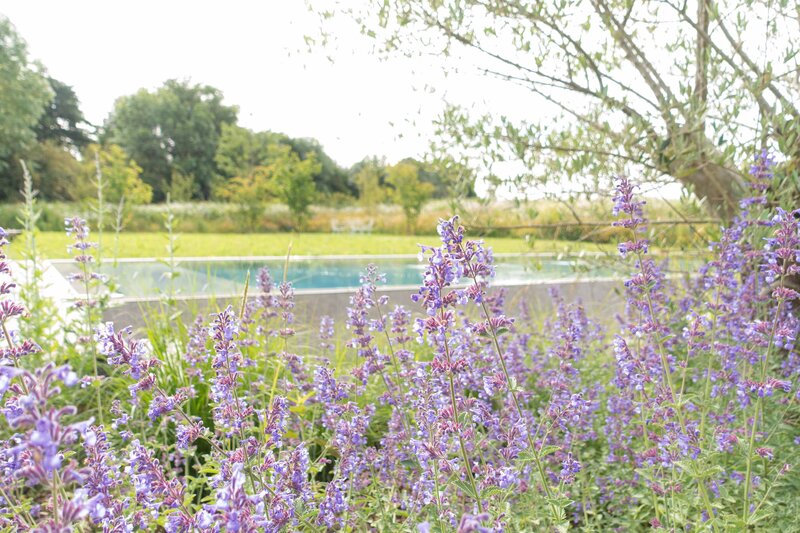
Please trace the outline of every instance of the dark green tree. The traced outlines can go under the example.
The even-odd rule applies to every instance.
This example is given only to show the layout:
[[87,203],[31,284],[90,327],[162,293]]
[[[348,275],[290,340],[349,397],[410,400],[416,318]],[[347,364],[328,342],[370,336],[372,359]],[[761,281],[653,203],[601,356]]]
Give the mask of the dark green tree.
[[106,122],[106,131],[102,141],[120,145],[142,168],[142,179],[153,188],[154,201],[163,201],[171,188],[172,175],[190,176],[194,182],[194,198],[206,199],[210,197],[214,181],[219,172],[214,158],[223,126],[236,123],[238,107],[223,105],[223,94],[213,87],[191,83],[187,81],[168,80],[162,87],[153,92],[142,89],[132,95],[121,97],[116,101],[114,109]]
[[365,157],[365,158],[351,166],[348,170],[348,177],[350,186],[358,190],[357,181],[355,177],[363,170],[366,168],[370,171],[375,170],[379,170],[379,183],[381,186],[385,185],[386,173],[386,168],[389,166],[385,158],[380,158],[376,156]]
[[403,209],[406,220],[406,232],[411,233],[415,232],[417,220],[426,201],[430,199],[434,191],[434,185],[419,180],[419,166],[406,162],[401,162],[393,166],[387,168],[386,182],[391,188],[389,192],[389,198]]
[[[19,155],[19,159],[23,159],[31,172],[34,188],[39,191],[39,199],[47,201],[76,201],[84,199],[94,193],[92,183],[81,174],[81,164],[70,151],[51,139],[36,143]],[[17,164],[7,170],[16,191],[21,189],[23,181],[23,174],[21,166],[17,160]],[[18,200],[20,196],[14,195],[9,199]]]
[[222,176],[226,179],[250,175],[255,167],[263,166],[271,157],[270,147],[275,144],[286,142],[287,136],[271,132],[257,132],[232,124],[224,124],[222,130],[215,156],[215,161]]
[[304,160],[312,154],[320,166],[319,172],[313,177],[315,182],[317,191],[324,194],[337,193],[341,193],[349,195],[355,195],[355,190],[349,183],[347,171],[341,167],[325,152],[323,148],[317,140],[312,138],[287,138],[286,142],[299,157]]
[[317,162],[314,153],[310,153],[303,159],[287,145],[276,145],[270,166],[278,197],[289,208],[296,229],[302,229],[310,213],[310,207],[317,197],[316,185],[314,178],[321,170],[321,164]]
[[251,174],[254,168],[266,165],[274,156],[278,145],[286,146],[302,162],[312,157],[315,163],[311,168],[316,169],[311,178],[316,190],[323,198],[327,195],[337,193],[354,196],[354,188],[350,183],[347,171],[338,166],[324,151],[317,140],[309,138],[291,138],[283,134],[269,131],[257,132],[235,125],[225,125],[219,140],[215,160],[221,174],[226,180]]
[[440,154],[425,161],[425,175],[434,176],[430,181],[437,187],[437,191],[445,191],[444,195],[438,197],[456,200],[476,197],[475,186],[477,178],[476,170],[470,166],[465,158],[458,159],[450,154]]
[[352,181],[355,183],[358,191],[358,199],[360,204],[367,209],[370,214],[375,215],[380,204],[388,199],[388,190],[385,185],[386,181],[386,168],[385,163],[375,158],[366,158],[355,165],[351,170]]
[[417,167],[420,182],[427,183],[433,186],[432,199],[450,199],[470,197],[474,196],[474,185],[476,177],[474,171],[462,163],[455,161],[451,156],[443,159],[433,159],[429,161],[422,161],[412,158],[406,158],[400,161]]
[[49,141],[68,149],[73,149],[81,152],[91,141],[88,130],[91,126],[86,120],[80,108],[80,102],[72,87],[51,77],[47,78],[53,94],[53,98],[45,108],[44,112],[35,128],[36,137],[40,142]]
[[21,175],[18,171],[20,155],[35,145],[36,135],[35,128],[52,96],[52,92],[45,76],[43,67],[29,59],[26,43],[17,33],[14,27],[7,18],[0,16],[0,199],[18,198],[17,192],[21,186]]
[[301,228],[309,215],[309,210],[317,195],[313,176],[319,172],[320,165],[310,153],[306,159],[302,159],[293,151],[289,145],[275,142],[269,145],[265,159],[258,165],[251,166],[241,165],[242,173],[231,178],[219,188],[216,194],[227,201],[239,204],[243,220],[249,229],[255,229],[267,203],[277,200],[286,205],[290,210],[295,228]]

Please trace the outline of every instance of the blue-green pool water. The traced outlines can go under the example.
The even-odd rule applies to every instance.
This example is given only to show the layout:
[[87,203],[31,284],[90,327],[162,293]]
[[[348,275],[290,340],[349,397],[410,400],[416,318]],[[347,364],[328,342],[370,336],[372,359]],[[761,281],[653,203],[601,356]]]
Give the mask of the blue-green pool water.
[[[425,264],[412,257],[384,257],[377,258],[293,258],[286,269],[286,278],[298,290],[307,291],[355,288],[359,286],[359,278],[367,264],[374,263],[386,277],[386,285],[394,287],[412,287],[420,284]],[[258,269],[267,266],[276,282],[283,280],[286,261],[277,259],[212,260],[178,260],[171,283],[175,294],[183,296],[226,296],[242,293],[248,271],[251,277],[251,286],[254,291]],[[496,257],[496,284],[521,284],[543,281],[586,279],[612,276],[621,272],[619,263],[608,258],[578,259],[564,259],[526,255]],[[170,290],[170,268],[164,263],[153,260],[126,260],[113,265],[107,262],[99,270],[115,281],[118,296],[129,298],[148,298],[168,294]],[[73,263],[59,262],[54,265],[63,274],[78,271]]]

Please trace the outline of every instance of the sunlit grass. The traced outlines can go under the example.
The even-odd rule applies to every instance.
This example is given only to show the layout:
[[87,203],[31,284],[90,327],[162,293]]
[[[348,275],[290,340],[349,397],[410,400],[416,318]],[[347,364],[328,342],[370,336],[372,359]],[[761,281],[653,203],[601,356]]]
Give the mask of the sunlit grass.
[[[293,233],[245,234],[209,234],[189,233],[180,235],[177,241],[176,255],[181,257],[232,256],[284,256],[291,245],[292,255],[348,255],[409,254],[417,253],[419,244],[437,245],[436,236],[409,236],[366,234]],[[105,233],[102,238],[102,257],[164,257],[167,253],[166,249],[167,239],[163,233],[120,233],[118,244],[113,234]],[[487,243],[497,253],[601,251],[612,251],[614,246],[567,241],[537,240],[531,244],[523,238],[486,238]],[[37,249],[45,259],[70,258],[67,248],[71,241],[63,232],[42,232],[37,235]],[[25,239],[19,236],[12,241],[9,254],[13,258],[20,258]],[[97,241],[97,234],[93,234],[92,238]]]

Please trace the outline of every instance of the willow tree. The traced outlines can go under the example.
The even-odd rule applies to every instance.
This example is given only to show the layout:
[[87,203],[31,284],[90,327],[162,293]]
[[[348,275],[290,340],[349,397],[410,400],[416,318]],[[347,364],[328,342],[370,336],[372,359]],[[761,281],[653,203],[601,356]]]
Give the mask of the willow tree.
[[[512,114],[497,117],[490,109],[480,117],[452,105],[440,117],[441,140],[495,159],[514,159],[525,163],[527,180],[572,179],[613,174],[632,167],[646,180],[677,180],[722,213],[732,212],[746,178],[746,163],[757,149],[768,144],[794,169],[800,162],[800,90],[798,56],[800,49],[800,6],[787,0],[366,0],[359,9],[344,1],[325,8],[323,21],[344,13],[356,21],[362,32],[377,41],[382,52],[440,56],[444,68],[477,68],[484,74],[526,88],[531,99]],[[541,109],[558,109],[559,117],[541,115]],[[323,37],[332,36],[324,31],[335,26],[323,24]]]

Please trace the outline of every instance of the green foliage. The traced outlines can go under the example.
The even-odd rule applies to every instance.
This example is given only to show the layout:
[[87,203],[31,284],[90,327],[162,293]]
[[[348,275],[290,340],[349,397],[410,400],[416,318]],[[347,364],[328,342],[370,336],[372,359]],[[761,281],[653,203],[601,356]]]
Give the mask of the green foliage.
[[268,132],[255,133],[248,129],[233,125],[228,125],[223,128],[215,159],[220,169],[228,179],[217,190],[215,195],[222,199],[239,204],[240,208],[239,213],[245,227],[249,230],[254,230],[264,210],[264,206],[277,197],[277,187],[272,177],[269,165],[272,157],[272,153],[279,137]]
[[83,176],[88,180],[96,175],[97,169],[95,157],[99,158],[100,171],[103,177],[105,198],[107,202],[117,203],[124,197],[129,204],[142,204],[150,202],[153,195],[152,188],[140,178],[142,170],[125,152],[120,146],[112,144],[101,147],[96,144],[90,144],[84,154],[84,160],[81,166]]
[[50,141],[62,147],[82,151],[91,141],[85,128],[88,124],[80,108],[80,102],[72,87],[51,77],[46,78],[54,96],[46,107],[35,129],[37,139],[41,142]]
[[289,208],[296,226],[302,226],[309,213],[309,208],[316,196],[316,189],[313,177],[321,168],[312,153],[303,161],[288,145],[273,143],[266,146],[266,160],[261,164],[248,168],[243,157],[236,165],[230,158],[231,168],[240,167],[248,174],[231,178],[217,193],[222,198],[237,203],[241,206],[241,211],[248,228],[253,229],[264,208],[265,203],[277,198]]
[[185,202],[189,202],[196,196],[198,188],[193,175],[184,173],[177,169],[173,169],[171,175],[169,189],[167,195],[171,200]]
[[[309,199],[338,197],[337,195],[349,195],[353,192],[348,180],[348,175],[324,151],[318,141],[308,138],[294,139],[282,134],[267,131],[256,132],[234,125],[225,125],[222,131],[215,159],[223,177],[229,179],[246,177],[252,175],[258,167],[269,166],[277,159],[284,158],[293,159],[285,162],[290,167],[301,161],[314,160],[317,164],[310,165],[313,190],[309,187],[304,178],[283,184],[277,184],[273,191],[290,209],[295,216],[295,223],[300,222],[307,214],[308,204],[303,205]],[[253,190],[258,188],[255,183],[237,183],[234,187]]]
[[477,197],[474,188],[477,177],[476,170],[468,165],[468,161],[464,159],[457,159],[450,154],[445,153],[433,157],[423,165],[421,180],[431,182],[436,188],[434,198],[444,198],[452,201],[455,208],[463,199]]
[[257,167],[245,176],[237,176],[231,179],[221,188],[217,191],[216,196],[233,203],[237,203],[240,207],[240,215],[246,229],[251,231],[255,229],[258,220],[263,213],[265,204],[275,197],[274,183],[270,180],[263,167]]
[[[0,194],[4,199],[18,190],[19,186],[8,187],[10,179],[8,171],[12,165],[11,158],[29,148],[36,139],[35,128],[53,94],[47,81],[43,74],[43,67],[30,61],[26,44],[6,17],[0,16],[0,174],[4,186],[0,187]],[[21,180],[14,183],[21,185]]]
[[270,145],[280,142],[282,136],[269,132],[254,132],[248,129],[232,124],[224,124],[222,129],[215,157],[215,161],[222,175],[227,178],[233,178],[239,176],[246,176],[252,173],[253,169],[265,163],[270,158],[269,149]]
[[[446,199],[450,201],[451,210],[463,212],[461,200],[475,196],[474,187],[476,172],[466,164],[448,155],[431,157],[429,161],[422,162],[412,158],[404,159],[399,163],[407,167],[403,172],[410,173],[412,166],[416,171],[419,182],[424,184],[424,190],[430,192],[429,197],[435,199]],[[373,216],[377,206],[392,197],[392,190],[386,187],[389,167],[384,160],[373,157],[364,159],[353,166],[349,172],[352,181],[358,192],[359,203],[370,211]]]
[[302,227],[309,214],[309,209],[316,197],[316,187],[313,176],[320,172],[321,166],[313,153],[309,153],[306,158],[302,160],[289,146],[279,145],[276,149],[268,168],[278,196],[283,203],[287,205],[293,216],[296,228]]
[[27,147],[35,138],[35,127],[53,95],[49,85],[43,74],[43,67],[29,60],[26,43],[16,32],[10,21],[4,17],[0,17],[0,157],[5,158]]
[[554,181],[570,188],[592,192],[605,177],[627,172],[657,183],[668,176],[695,192],[711,210],[733,215],[748,177],[741,162],[752,160],[754,143],[779,149],[787,171],[800,168],[800,89],[796,75],[800,62],[800,41],[794,4],[769,0],[686,2],[671,0],[656,2],[601,2],[589,0],[544,2],[448,0],[372,0],[364,3],[317,7],[323,21],[321,43],[334,42],[343,27],[336,15],[344,15],[383,54],[412,56],[428,63],[435,57],[441,58],[437,66],[452,74],[471,68],[499,83],[498,94],[515,94],[515,108],[504,107],[499,97],[493,106],[479,113],[465,106],[448,106],[437,121],[437,147],[464,154],[489,169],[497,162],[514,161],[516,166],[502,176],[502,180],[544,189]]
[[413,232],[416,226],[416,222],[424,204],[433,194],[434,188],[432,184],[420,181],[418,167],[413,164],[402,162],[388,168],[386,182],[393,188],[390,194],[391,200],[402,207],[406,218],[406,228],[408,232]]
[[[40,251],[37,245],[38,233],[37,224],[42,214],[37,201],[38,192],[33,185],[33,179],[24,162],[22,162],[23,176],[23,185],[22,194],[24,202],[17,220],[23,231],[24,244],[20,256],[25,260],[24,273],[19,286],[21,299],[27,303],[28,319],[20,323],[20,332],[28,338],[37,338],[39,343],[45,350],[53,348],[57,343],[57,329],[52,322],[52,317],[57,315],[57,311],[53,302],[43,296],[42,291],[45,287],[44,268]],[[41,358],[36,354],[24,360],[26,368],[34,368],[41,362]]]
[[412,165],[417,167],[420,181],[434,186],[430,197],[438,199],[455,199],[475,196],[474,185],[476,178],[475,171],[462,162],[457,161],[449,154],[440,159],[433,159],[429,162],[422,162],[412,158],[403,159],[401,163]]
[[73,155],[89,142],[85,119],[79,105],[77,97],[71,87],[46,75],[42,66],[29,60],[25,43],[16,33],[9,20],[0,15],[0,199],[17,199],[16,194],[24,185],[25,178],[19,161],[26,161],[33,176],[32,186],[39,191],[40,199],[77,200],[85,193],[87,183],[79,178],[79,164]]
[[121,97],[116,101],[114,110],[106,122],[105,140],[118,144],[142,167],[142,179],[153,188],[153,200],[162,201],[171,190],[171,182],[175,171],[193,178],[197,186],[195,197],[206,199],[210,196],[214,177],[219,173],[214,158],[223,125],[236,123],[237,107],[223,105],[223,94],[213,87],[195,84],[186,81],[168,80],[162,87],[153,92],[142,89],[132,95]]
[[283,142],[288,145],[303,161],[312,155],[320,166],[313,176],[317,191],[323,194],[329,194],[338,193],[351,195],[355,192],[349,182],[347,172],[338,165],[323,149],[319,142],[312,138],[287,138]]
[[[39,197],[45,201],[59,200],[78,201],[92,194],[90,182],[86,180],[81,171],[81,165],[69,150],[59,145],[53,140],[47,140],[37,143],[21,154],[28,165],[33,175],[33,187],[39,191]],[[20,169],[9,169],[8,173],[14,183],[23,183],[23,178]]]
[[382,203],[387,199],[387,191],[382,183],[385,178],[385,167],[379,164],[374,160],[365,160],[354,174],[353,179],[358,190],[359,203],[373,212]]

